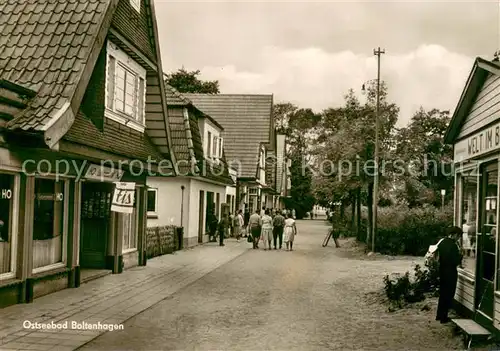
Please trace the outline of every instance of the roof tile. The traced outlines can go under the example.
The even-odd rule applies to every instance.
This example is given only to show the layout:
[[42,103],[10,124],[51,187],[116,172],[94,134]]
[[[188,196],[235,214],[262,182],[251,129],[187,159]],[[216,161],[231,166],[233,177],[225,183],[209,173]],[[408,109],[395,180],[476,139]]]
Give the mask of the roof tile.
[[260,143],[270,143],[272,122],[272,113],[273,95],[265,95],[226,94],[184,94],[187,98],[191,100],[196,107],[216,120],[223,126],[224,150],[227,156],[227,161],[231,163],[237,160],[242,164],[240,177],[246,177],[251,178],[256,176],[258,161]]
[[[28,107],[6,125],[12,129],[20,128],[40,130],[51,118],[60,99],[71,100],[76,84],[79,80],[103,18],[111,0],[9,0],[0,2],[0,17],[3,21],[0,25],[0,79],[6,79],[37,92],[37,96],[29,103]],[[53,96],[56,91],[62,94],[49,105],[41,104],[47,96]]]

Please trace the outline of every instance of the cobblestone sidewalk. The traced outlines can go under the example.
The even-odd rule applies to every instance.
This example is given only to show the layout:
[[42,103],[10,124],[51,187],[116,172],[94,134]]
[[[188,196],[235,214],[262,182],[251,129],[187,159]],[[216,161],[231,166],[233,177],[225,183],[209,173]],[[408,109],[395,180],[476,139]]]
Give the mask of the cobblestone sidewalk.
[[15,350],[74,350],[107,331],[104,330],[73,330],[69,328],[65,330],[33,330],[23,328],[23,321],[43,323],[85,322],[90,323],[123,324],[128,319],[149,308],[212,271],[249,250],[246,242],[237,243],[233,240],[227,240],[224,248],[209,244],[149,260],[146,267],[135,267],[117,275],[109,275],[82,285],[75,289],[67,289],[38,298],[31,304],[21,304],[8,307],[0,310],[0,351]]

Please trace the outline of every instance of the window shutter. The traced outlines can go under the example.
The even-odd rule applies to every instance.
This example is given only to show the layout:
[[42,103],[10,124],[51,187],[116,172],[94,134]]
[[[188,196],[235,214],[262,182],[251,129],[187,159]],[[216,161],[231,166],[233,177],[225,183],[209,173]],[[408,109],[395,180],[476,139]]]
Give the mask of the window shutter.
[[108,65],[107,86],[107,107],[112,110],[114,108],[115,82],[115,59],[113,56],[109,56]]
[[223,154],[223,138],[221,138],[223,137],[219,138],[219,157],[222,158]]
[[138,88],[137,107],[137,119],[142,125],[144,122],[144,114],[145,110],[144,97],[145,86],[143,77],[138,79],[139,84]]

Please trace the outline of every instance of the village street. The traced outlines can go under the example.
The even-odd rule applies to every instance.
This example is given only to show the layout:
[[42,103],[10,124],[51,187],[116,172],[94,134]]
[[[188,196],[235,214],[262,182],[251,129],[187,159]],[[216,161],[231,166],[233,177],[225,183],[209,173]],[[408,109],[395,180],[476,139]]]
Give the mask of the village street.
[[107,333],[85,346],[83,350],[266,350],[272,349],[289,350],[398,350],[439,350],[460,349],[459,338],[452,339],[449,327],[443,326],[433,320],[435,311],[422,312],[416,310],[407,315],[386,313],[386,308],[366,298],[365,293],[381,288],[384,272],[404,271],[413,266],[412,260],[390,260],[382,258],[375,260],[363,260],[353,259],[346,254],[337,255],[333,243],[326,248],[322,248],[321,244],[326,228],[324,221],[300,221],[295,252],[251,250],[222,266],[144,312],[126,322],[125,330]]
[[[72,350],[82,346],[82,350],[262,350],[272,349],[291,350],[397,350],[441,350],[460,349],[460,339],[452,338],[450,328],[433,321],[435,310],[388,313],[386,308],[366,295],[382,287],[382,278],[385,273],[410,270],[416,261],[410,258],[392,259],[381,256],[374,258],[352,254],[348,249],[336,249],[333,244],[323,249],[320,244],[327,228],[323,220],[297,222],[299,231],[294,252],[251,250],[246,242],[237,243],[230,239],[224,248],[209,244],[182,252],[150,260],[147,266],[129,270],[120,275],[110,275],[83,285],[77,289],[67,289],[35,300],[33,304],[16,305],[0,310],[0,349]],[[76,321],[111,323],[124,323],[124,330],[108,332],[80,331],[76,330],[48,331],[23,330],[23,320],[51,322]]]

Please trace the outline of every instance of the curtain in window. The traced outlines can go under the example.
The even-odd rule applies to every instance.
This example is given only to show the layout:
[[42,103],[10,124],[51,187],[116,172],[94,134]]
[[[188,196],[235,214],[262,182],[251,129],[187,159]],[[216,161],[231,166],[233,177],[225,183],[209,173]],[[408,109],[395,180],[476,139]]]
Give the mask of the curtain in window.
[[33,233],[33,268],[37,268],[46,266],[60,262],[62,262],[62,258],[64,226],[64,203],[65,199],[64,186],[64,182],[50,179],[36,179],[35,184],[34,224]]
[[127,250],[137,248],[137,239],[136,241],[137,233],[137,227],[136,223],[137,213],[135,207],[132,214],[122,214],[122,220],[123,242],[123,250]]

